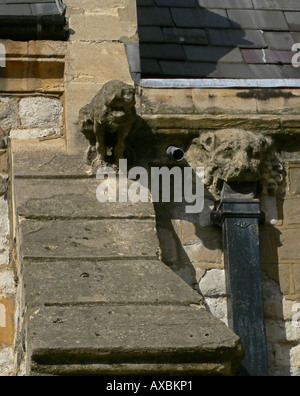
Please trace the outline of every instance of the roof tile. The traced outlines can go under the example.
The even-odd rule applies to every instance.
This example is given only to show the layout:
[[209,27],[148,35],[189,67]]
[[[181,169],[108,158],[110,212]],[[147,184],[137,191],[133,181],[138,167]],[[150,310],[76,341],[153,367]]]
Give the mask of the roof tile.
[[292,68],[291,61],[293,56],[292,47],[296,42],[300,42],[300,0],[295,0],[137,0],[140,43],[140,50],[142,62],[142,78],[155,74],[162,78],[181,78],[185,77],[202,78],[265,78],[269,79],[284,78],[300,78],[300,69]]

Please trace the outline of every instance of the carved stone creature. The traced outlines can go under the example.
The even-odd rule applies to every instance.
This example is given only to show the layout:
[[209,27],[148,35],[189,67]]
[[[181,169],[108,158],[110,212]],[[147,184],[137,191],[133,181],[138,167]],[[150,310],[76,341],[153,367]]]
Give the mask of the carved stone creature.
[[92,164],[96,162],[114,164],[124,157],[127,136],[134,126],[137,120],[135,105],[135,88],[120,81],[115,80],[109,82],[103,86],[99,93],[93,98],[91,102],[80,110],[78,123],[80,131],[89,140],[89,147],[86,155],[88,164]]
[[193,168],[203,166],[205,170],[205,185],[216,200],[220,199],[223,181],[229,183],[252,182],[256,182],[260,181],[262,186],[262,194],[269,195],[276,195],[283,184],[284,177],[283,176],[284,170],[272,145],[271,139],[263,135],[243,130],[220,130],[215,132],[209,132],[201,134],[199,138],[194,139],[192,144],[186,155],[187,161]]

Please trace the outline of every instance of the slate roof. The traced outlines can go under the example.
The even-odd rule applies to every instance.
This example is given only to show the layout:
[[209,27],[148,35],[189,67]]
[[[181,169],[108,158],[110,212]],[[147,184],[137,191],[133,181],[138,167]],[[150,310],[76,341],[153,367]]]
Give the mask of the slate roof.
[[218,78],[241,79],[300,79],[300,69],[292,66],[292,58],[295,53],[291,51],[293,44],[300,43],[300,0],[137,0],[142,78]]
[[65,23],[66,25],[65,13],[66,7],[61,0],[0,0],[0,38],[5,38],[19,40],[42,39],[58,39],[62,40],[66,38]]

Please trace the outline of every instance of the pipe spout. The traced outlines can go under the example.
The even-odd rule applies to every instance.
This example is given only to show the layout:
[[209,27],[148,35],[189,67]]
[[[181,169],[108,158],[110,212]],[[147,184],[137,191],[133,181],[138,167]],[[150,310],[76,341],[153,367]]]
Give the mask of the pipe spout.
[[183,160],[185,155],[184,151],[176,146],[172,146],[174,145],[167,147],[166,153],[168,156],[170,158],[178,162],[182,161]]

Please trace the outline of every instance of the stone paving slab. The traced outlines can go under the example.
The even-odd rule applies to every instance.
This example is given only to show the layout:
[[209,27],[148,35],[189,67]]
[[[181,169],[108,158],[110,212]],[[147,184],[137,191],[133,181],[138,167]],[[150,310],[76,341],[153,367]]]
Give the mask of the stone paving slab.
[[115,220],[51,220],[47,221],[29,220],[25,220],[21,221],[22,242],[22,250],[23,258],[82,258],[86,257],[95,258],[138,258],[153,259],[157,258],[159,246],[154,220]]
[[[64,180],[50,179],[46,180],[42,179],[15,179],[15,192],[17,211],[19,215],[28,218],[87,218],[91,219],[116,218],[155,218],[155,214],[153,205],[150,201],[146,203],[139,202],[135,203],[128,202],[126,203],[111,203],[113,202],[100,203],[97,199],[96,194],[97,188],[101,181],[93,179],[68,179]],[[127,181],[128,185],[133,182]]]
[[56,305],[60,306],[69,305],[85,305],[98,304],[102,305],[127,304],[178,304],[182,305],[197,304],[202,304],[203,300],[200,294],[185,284],[172,270],[160,261],[135,260],[131,261],[90,261],[79,260],[75,261],[39,262],[24,262],[24,274],[25,296],[26,302],[29,307]]

